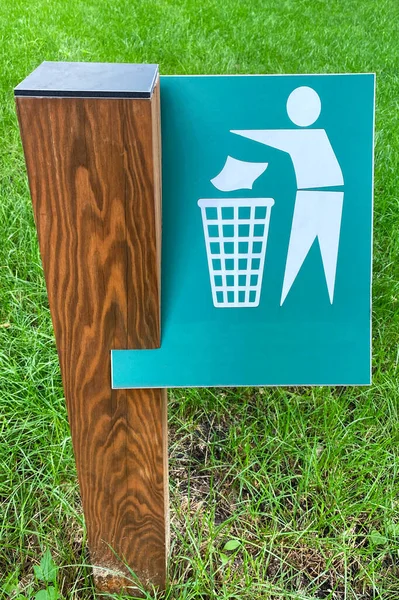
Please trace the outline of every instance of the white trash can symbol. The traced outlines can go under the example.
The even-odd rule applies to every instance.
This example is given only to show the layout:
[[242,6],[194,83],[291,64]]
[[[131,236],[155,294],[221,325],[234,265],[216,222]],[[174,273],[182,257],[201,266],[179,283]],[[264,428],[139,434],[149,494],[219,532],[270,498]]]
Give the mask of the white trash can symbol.
[[214,307],[258,307],[260,300],[261,290],[271,211],[275,201],[271,198],[219,198],[215,199],[199,199],[198,204],[201,210],[213,301]]

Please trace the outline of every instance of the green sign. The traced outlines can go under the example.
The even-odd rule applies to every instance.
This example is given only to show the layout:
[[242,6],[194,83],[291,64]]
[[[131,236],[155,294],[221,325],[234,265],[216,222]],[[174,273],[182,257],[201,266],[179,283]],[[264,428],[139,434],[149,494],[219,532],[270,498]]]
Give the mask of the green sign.
[[112,354],[112,383],[114,388],[145,387],[288,385],[361,385],[371,383],[371,268],[374,106],[375,75],[211,76],[165,77],[161,78],[163,178],[162,326],[161,348],[156,350],[115,350]]

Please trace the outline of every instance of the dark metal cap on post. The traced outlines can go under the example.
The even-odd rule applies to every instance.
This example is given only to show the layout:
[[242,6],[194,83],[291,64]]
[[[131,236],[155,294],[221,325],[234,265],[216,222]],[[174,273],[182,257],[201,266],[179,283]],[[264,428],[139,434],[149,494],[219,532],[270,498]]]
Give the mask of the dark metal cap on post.
[[158,75],[158,65],[154,64],[100,63],[53,62],[45,61],[38,67],[17,86],[14,91],[16,97],[24,96],[37,97],[112,98],[123,98],[146,99],[151,98]]

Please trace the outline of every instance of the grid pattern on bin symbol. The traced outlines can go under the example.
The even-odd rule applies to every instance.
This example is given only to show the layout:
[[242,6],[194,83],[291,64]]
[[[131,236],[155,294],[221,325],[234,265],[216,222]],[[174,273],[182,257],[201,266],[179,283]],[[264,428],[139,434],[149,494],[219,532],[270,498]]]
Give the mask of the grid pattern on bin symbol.
[[216,307],[255,307],[259,305],[261,290],[271,208],[274,203],[272,199],[255,199],[242,205],[224,200],[203,200],[199,202],[201,207],[211,283],[213,302]]

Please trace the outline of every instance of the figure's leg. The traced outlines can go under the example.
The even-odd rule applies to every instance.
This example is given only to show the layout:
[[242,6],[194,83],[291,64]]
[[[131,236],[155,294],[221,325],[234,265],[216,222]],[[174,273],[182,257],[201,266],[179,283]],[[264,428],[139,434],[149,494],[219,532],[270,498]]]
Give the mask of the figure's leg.
[[323,191],[298,191],[295,204],[292,226],[288,250],[280,305],[283,304],[298,274],[314,241],[318,238],[330,302],[333,303],[337,259],[339,243],[343,198],[343,192]]
[[325,207],[323,220],[320,224],[318,237],[325,276],[329,295],[330,303],[333,303],[339,245],[342,211],[344,192],[325,192],[329,195]]

